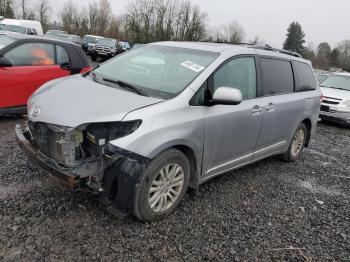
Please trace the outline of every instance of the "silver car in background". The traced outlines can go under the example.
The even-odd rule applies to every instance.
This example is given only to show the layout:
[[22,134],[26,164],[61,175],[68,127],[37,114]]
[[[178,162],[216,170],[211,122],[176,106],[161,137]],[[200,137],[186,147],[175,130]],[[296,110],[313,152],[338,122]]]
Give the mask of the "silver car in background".
[[321,107],[320,118],[326,120],[345,124],[350,125],[350,73],[334,73],[320,83],[321,88],[324,98],[322,102]]
[[28,125],[16,125],[17,141],[31,159],[43,168],[63,181],[71,189],[86,190],[96,193],[111,212],[121,214],[132,214],[144,221],[153,221],[161,219],[173,212],[181,201],[188,188],[197,190],[199,185],[216,176],[273,155],[281,155],[286,161],[295,161],[309,142],[318,120],[321,93],[319,89],[310,63],[294,53],[265,47],[252,46],[248,47],[222,44],[177,42],[162,42],[143,46],[120,55],[88,73],[49,82],[34,93],[28,102]]

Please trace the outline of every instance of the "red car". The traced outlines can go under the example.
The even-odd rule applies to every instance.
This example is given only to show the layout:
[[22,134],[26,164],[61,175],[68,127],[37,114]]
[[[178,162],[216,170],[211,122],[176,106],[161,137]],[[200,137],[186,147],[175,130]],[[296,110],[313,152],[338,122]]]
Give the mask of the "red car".
[[50,80],[75,74],[83,73],[91,69],[88,61],[80,46],[70,43],[57,40],[9,33],[10,34],[0,34],[0,115],[25,113],[27,101],[31,94],[42,85]]

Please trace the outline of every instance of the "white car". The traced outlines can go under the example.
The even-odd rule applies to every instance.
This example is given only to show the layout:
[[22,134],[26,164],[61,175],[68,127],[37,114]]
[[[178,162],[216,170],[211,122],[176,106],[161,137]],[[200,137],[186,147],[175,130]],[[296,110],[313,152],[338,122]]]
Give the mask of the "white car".
[[9,31],[23,34],[32,35],[43,35],[43,31],[41,23],[37,21],[27,20],[7,19],[3,19],[0,23],[0,30],[5,31]]
[[324,96],[324,98],[321,105],[320,118],[326,120],[345,124],[350,125],[350,73],[334,73],[320,83],[320,86]]

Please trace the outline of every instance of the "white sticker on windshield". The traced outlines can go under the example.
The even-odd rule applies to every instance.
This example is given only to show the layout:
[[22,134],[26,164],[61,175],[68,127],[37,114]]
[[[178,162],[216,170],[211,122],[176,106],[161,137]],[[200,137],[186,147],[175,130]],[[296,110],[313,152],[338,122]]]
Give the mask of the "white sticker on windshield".
[[186,61],[182,63],[182,67],[183,66],[192,70],[196,72],[199,72],[203,70],[205,68],[202,66],[197,64],[190,61]]

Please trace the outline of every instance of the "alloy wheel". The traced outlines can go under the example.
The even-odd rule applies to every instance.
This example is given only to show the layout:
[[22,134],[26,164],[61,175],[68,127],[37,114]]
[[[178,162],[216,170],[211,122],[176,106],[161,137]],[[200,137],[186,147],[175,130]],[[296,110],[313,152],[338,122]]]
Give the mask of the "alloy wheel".
[[292,155],[295,157],[297,157],[300,153],[304,145],[305,139],[305,133],[303,129],[299,129],[296,133],[293,139],[291,150]]
[[182,166],[176,163],[172,163],[167,165],[160,169],[160,170],[154,178],[151,184],[148,194],[148,202],[149,206],[153,212],[158,213],[163,212],[172,207],[179,197],[181,193],[184,184],[185,178],[184,170]]

